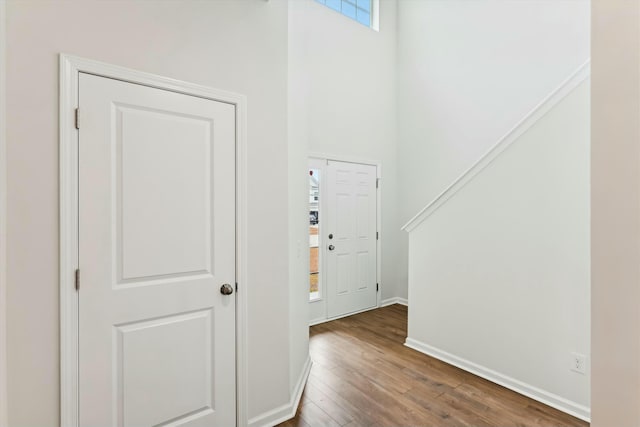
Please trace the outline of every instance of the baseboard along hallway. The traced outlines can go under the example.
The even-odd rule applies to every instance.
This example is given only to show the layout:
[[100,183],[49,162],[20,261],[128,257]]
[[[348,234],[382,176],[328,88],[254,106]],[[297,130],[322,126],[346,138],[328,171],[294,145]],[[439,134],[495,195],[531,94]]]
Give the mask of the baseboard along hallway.
[[585,427],[588,423],[462,370],[404,346],[407,330],[407,307],[396,304],[310,327],[310,350],[313,366],[295,418],[279,425],[285,427],[346,426],[418,426],[449,427],[453,426],[534,427],[550,426]]

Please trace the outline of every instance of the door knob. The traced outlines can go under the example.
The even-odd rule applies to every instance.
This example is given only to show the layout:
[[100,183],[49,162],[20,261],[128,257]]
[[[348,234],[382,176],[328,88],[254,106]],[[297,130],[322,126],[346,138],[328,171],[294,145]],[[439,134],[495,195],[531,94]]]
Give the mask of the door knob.
[[233,287],[229,284],[226,283],[222,285],[220,289],[221,294],[226,295],[231,295],[233,292]]
[[328,248],[331,252],[332,251],[335,249],[334,245],[329,245]]

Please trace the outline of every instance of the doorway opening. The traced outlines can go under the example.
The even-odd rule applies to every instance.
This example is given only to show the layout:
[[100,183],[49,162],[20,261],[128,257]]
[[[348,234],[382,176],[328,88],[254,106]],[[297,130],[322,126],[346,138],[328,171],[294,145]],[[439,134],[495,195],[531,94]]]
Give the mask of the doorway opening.
[[379,302],[379,209],[378,184],[380,165],[374,162],[361,162],[350,160],[337,160],[320,157],[311,157],[308,164],[309,182],[309,232],[309,277],[307,286],[309,290],[309,321],[311,325],[375,308]]

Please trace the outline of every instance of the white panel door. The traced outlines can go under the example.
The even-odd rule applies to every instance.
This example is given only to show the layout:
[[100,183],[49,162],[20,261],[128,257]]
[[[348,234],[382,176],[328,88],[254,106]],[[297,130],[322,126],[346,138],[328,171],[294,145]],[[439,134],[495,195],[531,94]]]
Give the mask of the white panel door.
[[327,172],[327,217],[324,238],[327,261],[326,283],[327,289],[327,314],[330,318],[374,307],[377,303],[376,275],[377,271],[376,232],[376,166],[343,162],[329,161]]
[[229,104],[87,74],[80,74],[79,90],[80,126],[79,133],[79,262],[81,277],[79,296],[79,418],[81,426],[234,426],[236,422],[235,381],[235,294],[221,295],[221,284],[235,284],[235,107]]

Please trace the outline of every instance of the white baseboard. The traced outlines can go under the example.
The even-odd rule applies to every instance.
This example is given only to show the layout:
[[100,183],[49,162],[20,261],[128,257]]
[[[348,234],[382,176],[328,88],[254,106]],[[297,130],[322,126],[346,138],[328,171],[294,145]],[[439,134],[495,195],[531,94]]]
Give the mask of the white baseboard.
[[375,306],[371,307],[361,310],[329,318],[320,318],[312,320],[309,323],[309,327],[314,326],[323,323],[332,321],[362,313],[369,311],[374,310],[383,306],[381,301],[381,306]]
[[294,417],[297,411],[301,397],[308,379],[312,364],[310,356],[308,356],[297,383],[292,393],[290,402],[286,404],[250,419],[248,423],[248,427],[271,427]]
[[434,347],[408,337],[405,342],[405,346],[445,362],[507,388],[566,413],[590,423],[590,408],[541,389],[469,361]]
[[315,319],[310,321],[309,324],[310,327],[313,326],[329,321],[329,319],[323,317],[321,318]]
[[406,298],[395,297],[382,300],[379,307],[383,307],[395,304],[399,304],[401,305],[408,306],[408,301]]

